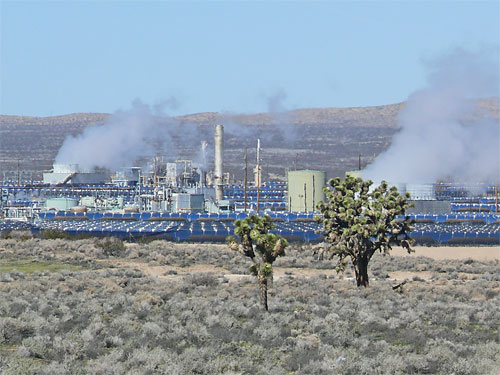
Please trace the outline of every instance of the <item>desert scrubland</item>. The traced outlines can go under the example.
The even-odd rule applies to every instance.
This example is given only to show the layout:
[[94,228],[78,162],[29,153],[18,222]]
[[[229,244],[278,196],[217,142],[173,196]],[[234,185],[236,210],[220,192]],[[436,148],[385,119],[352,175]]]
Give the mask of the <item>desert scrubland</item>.
[[[338,275],[334,269],[334,262],[316,260],[310,245],[291,245],[286,256],[276,260],[274,282],[269,294],[269,313],[260,308],[256,281],[248,275],[248,260],[222,245],[204,244],[177,244],[160,241],[126,244],[113,240],[44,240],[20,237],[0,240],[0,374],[367,374],[497,374],[500,367],[500,266],[497,247],[469,248],[420,248],[410,256],[376,256],[370,264],[370,288],[357,288],[351,271]],[[450,254],[460,249],[459,259],[439,254]],[[394,286],[404,281],[403,287],[392,290]],[[491,254],[484,258],[480,252]]]

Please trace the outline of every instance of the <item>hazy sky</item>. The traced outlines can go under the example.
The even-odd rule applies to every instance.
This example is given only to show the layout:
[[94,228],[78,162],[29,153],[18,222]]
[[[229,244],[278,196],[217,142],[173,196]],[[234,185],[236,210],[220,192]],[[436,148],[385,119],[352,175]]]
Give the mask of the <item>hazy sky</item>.
[[137,98],[150,105],[166,102],[176,104],[167,113],[177,114],[212,111],[259,112],[268,110],[270,98],[284,98],[282,104],[285,108],[367,106],[400,102],[425,83],[425,62],[456,47],[471,49],[500,45],[500,1],[359,1],[302,2],[202,1],[150,1],[144,2],[122,1],[1,1],[1,25],[0,114],[48,116],[78,112],[109,112],[128,107]]

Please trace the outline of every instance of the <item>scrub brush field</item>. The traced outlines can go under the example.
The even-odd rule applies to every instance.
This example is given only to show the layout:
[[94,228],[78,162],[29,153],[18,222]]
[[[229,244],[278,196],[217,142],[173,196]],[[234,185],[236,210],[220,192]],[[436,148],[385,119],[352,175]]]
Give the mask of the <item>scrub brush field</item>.
[[[317,260],[311,246],[291,245],[274,264],[274,280],[269,292],[269,312],[260,309],[258,284],[248,271],[248,259],[223,245],[203,244],[176,244],[160,241],[145,243],[126,243],[113,239],[53,240],[19,238],[0,240],[0,374],[368,374],[497,374],[500,366],[500,266],[497,247],[470,248],[470,255],[460,258],[419,256],[419,251],[409,256],[376,256],[369,265],[370,288],[357,288],[352,270],[337,275],[333,262]],[[485,248],[495,255],[484,258],[474,258]],[[433,254],[440,254],[441,248],[431,248]]]

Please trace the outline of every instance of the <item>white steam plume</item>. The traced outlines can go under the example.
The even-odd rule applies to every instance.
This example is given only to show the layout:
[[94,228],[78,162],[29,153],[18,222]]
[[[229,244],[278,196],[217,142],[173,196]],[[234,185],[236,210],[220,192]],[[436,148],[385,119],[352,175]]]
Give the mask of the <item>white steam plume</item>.
[[212,147],[210,147],[207,141],[201,141],[201,146],[193,161],[196,167],[198,167],[201,171],[206,172],[208,171],[209,167],[209,159],[211,155],[213,155],[214,151]]
[[125,111],[119,111],[109,116],[104,124],[92,127],[87,127],[81,134],[74,136],[67,136],[56,157],[55,163],[68,164],[78,164],[82,167],[90,169],[97,167],[104,167],[114,171],[125,166],[133,166],[138,158],[160,154],[167,156],[175,157],[177,151],[171,136],[179,133],[180,126],[177,122],[165,115],[160,116],[153,112],[149,106],[136,99],[132,104],[132,109]]
[[491,118],[478,114],[478,98],[491,97],[498,103],[500,94],[499,83],[499,59],[498,48],[492,50],[484,50],[479,53],[474,53],[458,49],[444,57],[429,64],[430,70],[427,78],[428,86],[411,94],[406,105],[399,115],[400,130],[393,138],[391,146],[376,159],[363,173],[363,177],[378,181],[383,179],[395,183],[433,183],[441,179],[459,182],[496,182],[499,174],[500,154],[500,126],[498,118]]

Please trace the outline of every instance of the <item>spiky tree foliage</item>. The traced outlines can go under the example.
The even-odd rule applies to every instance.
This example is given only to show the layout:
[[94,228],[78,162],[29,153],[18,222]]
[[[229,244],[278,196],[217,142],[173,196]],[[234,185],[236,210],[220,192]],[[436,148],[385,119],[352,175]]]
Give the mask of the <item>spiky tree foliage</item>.
[[385,180],[371,192],[370,188],[373,182],[369,180],[364,181],[360,178],[348,176],[342,181],[338,178],[328,180],[330,186],[325,187],[326,201],[318,203],[318,208],[323,215],[316,218],[319,222],[323,223],[323,233],[326,246],[323,248],[323,252],[329,254],[330,258],[338,257],[337,271],[345,270],[347,259],[351,259],[355,272],[358,286],[368,286],[368,264],[375,252],[379,251],[386,254],[390,251],[393,245],[403,246],[410,254],[412,241],[408,234],[411,229],[411,219],[406,215],[403,220],[396,217],[405,215],[405,211],[410,206],[407,202],[410,193],[401,196],[396,187],[389,187]]
[[269,284],[273,271],[272,264],[278,256],[285,256],[285,249],[288,244],[284,238],[272,233],[268,233],[273,227],[270,216],[261,217],[253,215],[242,220],[235,220],[235,234],[240,238],[239,243],[236,238],[232,236],[227,237],[227,243],[232,250],[237,251],[250,258],[253,262],[250,267],[250,271],[258,280],[260,291],[260,301],[263,308],[267,311],[268,309],[267,296]]

